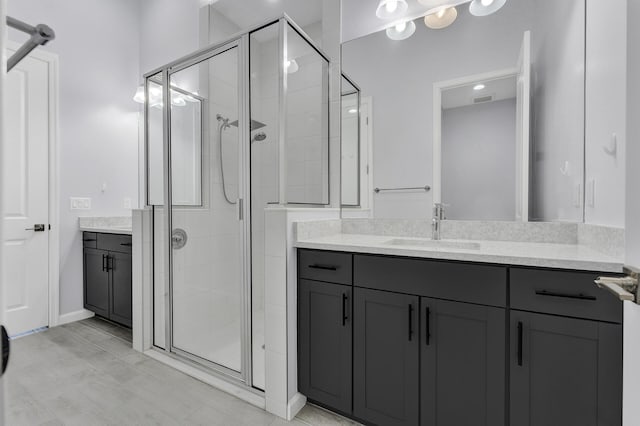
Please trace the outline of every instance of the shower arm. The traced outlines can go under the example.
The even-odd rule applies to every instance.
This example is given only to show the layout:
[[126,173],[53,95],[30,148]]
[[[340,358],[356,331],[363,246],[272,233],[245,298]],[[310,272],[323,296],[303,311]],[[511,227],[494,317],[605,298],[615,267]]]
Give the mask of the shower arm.
[[25,33],[31,37],[7,60],[7,72],[11,70],[15,66],[34,49],[39,46],[44,45],[55,38],[55,32],[49,27],[43,24],[39,24],[34,27],[21,21],[11,17],[7,17],[7,25],[10,27]]

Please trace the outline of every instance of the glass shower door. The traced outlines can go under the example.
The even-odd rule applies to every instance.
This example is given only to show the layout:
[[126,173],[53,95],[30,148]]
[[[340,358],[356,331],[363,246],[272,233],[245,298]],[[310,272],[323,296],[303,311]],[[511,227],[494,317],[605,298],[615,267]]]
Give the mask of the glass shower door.
[[215,56],[170,72],[170,114],[171,190],[170,221],[172,252],[170,292],[170,337],[171,351],[234,375],[242,370],[244,316],[243,305],[245,250],[245,237],[242,200],[243,188],[243,157],[239,77],[241,73],[239,62],[239,46],[235,44],[219,51]]

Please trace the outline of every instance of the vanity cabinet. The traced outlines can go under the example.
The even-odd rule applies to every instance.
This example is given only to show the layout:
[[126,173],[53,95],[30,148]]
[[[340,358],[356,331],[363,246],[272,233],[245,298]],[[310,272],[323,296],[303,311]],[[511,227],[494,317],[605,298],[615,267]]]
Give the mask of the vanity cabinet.
[[506,348],[505,338],[507,317],[505,309],[422,297],[421,302],[420,372],[421,394],[421,426],[450,425],[505,426],[505,387],[506,370],[505,366]]
[[353,377],[354,395],[354,416],[374,424],[395,426],[419,424],[419,325],[418,318],[419,298],[415,296],[360,288],[354,288],[354,373]]
[[301,279],[299,283],[298,323],[299,341],[299,390],[309,398],[343,413],[350,414],[352,403],[352,291],[351,286],[312,281]]
[[131,253],[132,245],[131,236],[126,235],[83,232],[83,273],[84,295],[84,307],[100,316],[129,327],[132,325],[132,260]]
[[547,269],[300,249],[298,253],[299,295],[299,389],[309,400],[370,425],[478,426],[621,425],[622,371],[622,306],[614,297],[592,284],[598,273]]
[[571,426],[622,425],[622,311],[617,300],[591,284],[597,274],[582,272],[573,272],[512,268],[510,272],[512,285],[512,308],[510,318],[510,408],[511,426],[563,425]]

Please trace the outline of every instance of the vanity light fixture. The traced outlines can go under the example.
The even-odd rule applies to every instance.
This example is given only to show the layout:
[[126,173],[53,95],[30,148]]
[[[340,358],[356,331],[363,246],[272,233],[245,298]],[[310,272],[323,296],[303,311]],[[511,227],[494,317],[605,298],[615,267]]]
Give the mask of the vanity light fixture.
[[429,28],[434,29],[441,29],[445,28],[449,26],[456,20],[457,16],[457,9],[454,7],[445,7],[435,12],[425,16],[424,21],[425,25]]
[[398,18],[404,14],[408,10],[408,5],[406,0],[381,0],[378,5],[376,12],[376,16],[381,19],[393,19]]
[[399,23],[398,23],[393,26],[386,29],[386,33],[387,37],[393,40],[397,41],[406,39],[413,35],[416,29],[416,24],[412,21],[404,21]]
[[486,87],[485,85],[480,83],[480,84],[475,85],[473,88],[474,91],[478,91],[482,90]]
[[298,71],[299,70],[299,66],[296,60],[294,59],[290,59],[292,60],[285,60],[285,69],[288,74],[292,74]]
[[475,16],[486,16],[491,14],[497,11],[505,5],[506,0],[473,0],[470,4],[469,8],[469,12]]

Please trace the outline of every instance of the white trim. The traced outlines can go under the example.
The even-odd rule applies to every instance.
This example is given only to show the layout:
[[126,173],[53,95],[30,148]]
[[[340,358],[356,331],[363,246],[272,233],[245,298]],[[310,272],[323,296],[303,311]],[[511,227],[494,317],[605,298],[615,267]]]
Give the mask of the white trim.
[[432,184],[433,200],[433,204],[442,202],[441,190],[442,176],[442,156],[441,152],[442,136],[442,92],[447,89],[468,85],[479,80],[493,80],[518,75],[518,68],[506,68],[508,69],[499,70],[467,76],[455,79],[433,83],[433,180]]
[[[59,311],[59,193],[59,159],[60,153],[58,148],[59,132],[59,55],[36,48],[28,55],[48,64],[48,75],[49,103],[48,107],[49,129],[48,145],[49,151],[48,190],[48,213],[50,229],[48,237],[48,269],[49,291],[48,326],[53,327],[64,323]],[[22,46],[18,43],[7,39],[7,48],[14,51]]]
[[266,406],[266,402],[264,396],[250,390],[243,386],[234,384],[207,373],[180,360],[175,359],[155,349],[151,349],[144,352],[144,354],[179,371],[205,383],[232,395],[246,402],[264,410]]
[[300,411],[306,404],[308,398],[302,394],[297,392],[293,397],[289,399],[287,406],[287,413],[286,419],[289,421],[293,420]]
[[60,315],[57,319],[57,323],[56,326],[58,326],[82,320],[93,317],[95,314],[91,311],[84,309]]

